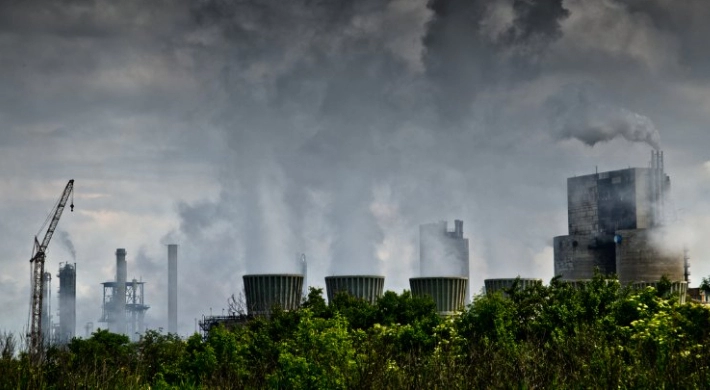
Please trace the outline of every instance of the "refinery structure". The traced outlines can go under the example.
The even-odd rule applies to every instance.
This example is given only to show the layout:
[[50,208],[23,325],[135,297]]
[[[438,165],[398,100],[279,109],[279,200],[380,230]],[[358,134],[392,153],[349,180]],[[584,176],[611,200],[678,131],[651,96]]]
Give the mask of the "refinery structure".
[[[694,300],[709,301],[705,296],[688,289],[688,259],[681,243],[670,243],[666,236],[666,213],[671,178],[665,173],[663,152],[653,151],[650,167],[624,169],[567,178],[568,233],[552,240],[554,252],[554,274],[573,286],[582,286],[597,273],[616,277],[621,285],[637,288],[654,285],[664,276],[672,283],[671,291],[678,293],[682,302],[688,293]],[[471,292],[469,257],[469,240],[464,236],[462,220],[456,219],[450,231],[445,220],[419,225],[419,254],[418,271],[408,280],[412,296],[431,297],[440,315],[454,315],[470,302]],[[44,251],[74,183],[70,181],[55,212],[55,219],[41,245],[37,239],[37,254],[33,258],[34,275],[39,275],[38,286],[33,285],[33,322],[41,328],[33,330],[35,336],[40,333],[45,341],[67,344],[76,334],[76,302],[77,284],[76,263],[61,263],[58,271],[58,307],[52,307],[52,275],[43,269]],[[305,253],[296,256],[300,273],[272,273],[243,275],[243,310],[230,310],[228,315],[203,317],[200,326],[205,332],[218,324],[237,325],[257,316],[268,316],[276,306],[285,311],[298,309],[308,290],[308,271]],[[145,281],[128,278],[127,250],[120,248],[115,251],[115,279],[102,283],[101,327],[137,339],[146,331],[145,315],[149,308],[145,294]],[[376,274],[336,274],[325,277],[327,300],[332,303],[338,294],[344,293],[375,304],[385,290],[385,276]],[[178,246],[170,243],[167,247],[167,307],[166,330],[170,333],[178,333]],[[544,285],[541,279],[513,277],[484,280],[484,293],[507,296],[515,291]],[[93,323],[87,323],[86,334],[93,330]]]

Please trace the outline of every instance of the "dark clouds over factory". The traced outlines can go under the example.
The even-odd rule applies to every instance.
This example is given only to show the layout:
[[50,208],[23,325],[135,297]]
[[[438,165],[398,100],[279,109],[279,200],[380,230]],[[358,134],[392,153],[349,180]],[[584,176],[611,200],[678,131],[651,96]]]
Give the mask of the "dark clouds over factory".
[[567,233],[566,178],[648,164],[653,147],[665,151],[665,170],[674,181],[666,209],[676,227],[671,239],[687,244],[692,260],[691,281],[710,274],[704,260],[710,250],[703,233],[710,220],[710,137],[709,6],[703,1],[533,1],[511,0],[481,1],[213,1],[31,1],[0,3],[0,271],[0,328],[19,332],[26,322],[29,292],[29,261],[32,239],[67,179],[75,178],[75,213],[62,216],[58,235],[47,253],[47,268],[55,274],[60,262],[77,262],[77,324],[99,319],[102,282],[115,278],[115,248],[126,248],[130,276],[145,280],[145,294],[153,307],[146,313],[146,327],[166,327],[167,310],[166,243],[180,243],[179,331],[194,331],[194,319],[209,311],[220,312],[229,296],[242,288],[242,273],[298,272],[297,252],[308,255],[309,284],[322,285],[326,274],[386,274],[386,289],[402,290],[419,268],[418,225],[443,220],[464,219],[469,240],[471,289],[478,292],[484,279],[519,275],[547,279],[553,276],[552,237]]

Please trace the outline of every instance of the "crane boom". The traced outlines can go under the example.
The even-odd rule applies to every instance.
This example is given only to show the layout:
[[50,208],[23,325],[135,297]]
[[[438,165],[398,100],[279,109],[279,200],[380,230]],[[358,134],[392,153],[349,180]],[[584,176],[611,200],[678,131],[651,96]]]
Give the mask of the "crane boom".
[[[45,252],[54,232],[68,200],[73,190],[74,181],[72,178],[67,184],[58,202],[53,211],[52,219],[41,243],[35,236],[35,241],[33,255],[30,261],[32,268],[32,294],[30,316],[30,353],[33,358],[38,359],[41,357],[43,336],[42,333],[42,305],[44,285],[44,280],[43,276],[44,272]],[[74,207],[73,202],[70,206],[72,212]]]

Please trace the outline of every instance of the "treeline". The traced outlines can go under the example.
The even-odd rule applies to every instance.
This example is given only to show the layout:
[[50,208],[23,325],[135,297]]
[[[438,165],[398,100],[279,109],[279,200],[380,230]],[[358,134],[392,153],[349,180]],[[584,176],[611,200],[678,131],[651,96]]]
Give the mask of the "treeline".
[[327,306],[320,289],[312,289],[300,310],[288,313],[275,309],[270,318],[259,318],[233,329],[216,328],[204,340],[198,333],[186,339],[150,331],[138,342],[130,343],[127,337],[99,330],[89,339],[75,339],[65,348],[49,348],[41,365],[31,366],[27,356],[6,351],[6,337],[0,346],[0,389],[83,388],[183,388],[384,389],[558,388],[710,388],[710,309],[695,303],[680,304],[664,285],[635,292],[598,277],[577,289],[555,279],[547,286],[508,290],[508,295],[479,296],[457,317],[439,318],[432,300],[388,292],[374,305],[342,294]]

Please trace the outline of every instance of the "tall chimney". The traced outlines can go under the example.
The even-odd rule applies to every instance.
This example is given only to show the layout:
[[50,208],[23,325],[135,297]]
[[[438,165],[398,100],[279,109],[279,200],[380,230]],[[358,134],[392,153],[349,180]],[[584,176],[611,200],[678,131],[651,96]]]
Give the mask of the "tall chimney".
[[168,328],[167,326],[168,333],[177,334],[177,254],[178,244],[169,244],[168,247]]
[[115,306],[114,319],[114,332],[124,334],[126,333],[126,289],[127,273],[126,250],[122,248],[118,248],[116,251],[116,287],[114,291],[113,301]]

